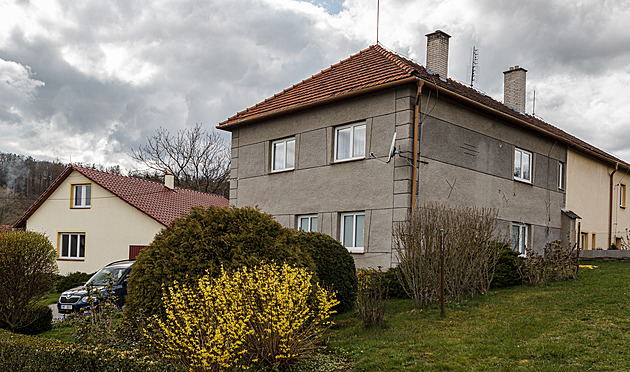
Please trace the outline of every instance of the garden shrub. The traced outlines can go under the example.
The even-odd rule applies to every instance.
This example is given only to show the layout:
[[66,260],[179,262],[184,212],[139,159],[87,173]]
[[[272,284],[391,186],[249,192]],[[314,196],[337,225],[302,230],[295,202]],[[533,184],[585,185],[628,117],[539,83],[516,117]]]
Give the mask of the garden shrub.
[[121,351],[99,346],[84,346],[74,343],[69,343],[57,340],[24,335],[14,334],[0,329],[0,370],[7,371],[45,371],[56,372],[79,371],[114,371],[147,372],[178,371],[175,367],[149,357],[141,355],[133,351]]
[[160,355],[192,370],[229,370],[248,367],[252,363],[259,366],[278,368],[290,366],[318,349],[317,343],[330,323],[327,320],[337,302],[332,294],[312,281],[312,275],[306,268],[296,268],[285,263],[281,265],[275,263],[258,265],[252,268],[244,267],[230,273],[224,270],[217,279],[207,275],[199,279],[196,285],[180,284],[176,283],[164,292],[165,317],[153,316],[147,336]]
[[510,248],[509,244],[504,244],[504,245],[499,255],[495,269],[495,274],[492,283],[492,287],[509,287],[521,284],[522,282],[519,272],[519,267],[523,259],[519,257],[519,253],[516,251]]
[[52,290],[55,278],[58,271],[56,260],[56,251],[48,239],[44,234],[28,231],[14,231],[0,234],[0,328],[12,330],[24,328],[37,321],[40,313],[36,304],[44,294]]
[[58,276],[55,285],[55,292],[63,292],[76,287],[84,285],[94,274],[85,273],[81,272],[74,272],[67,274]]
[[387,297],[388,286],[388,281],[384,274],[380,269],[376,270],[371,268],[367,269],[363,268],[357,270],[358,285],[357,298],[357,311],[364,327],[367,328],[374,326],[381,325],[384,319],[384,302]]
[[174,220],[171,225],[160,232],[151,244],[140,252],[132,270],[128,285],[128,296],[125,308],[126,313],[133,315],[143,312],[148,316],[161,312],[162,286],[171,287],[176,281],[180,283],[193,283],[208,272],[212,275],[218,275],[222,266],[228,271],[243,266],[254,266],[263,261],[271,261],[286,262],[297,266],[315,268],[308,254],[295,248],[281,244],[287,231],[271,216],[251,207],[239,208],[192,208],[189,215]]
[[29,324],[23,327],[17,328],[15,330],[16,333],[31,335],[35,335],[52,329],[52,321],[53,317],[52,310],[48,306],[44,305],[35,305],[32,311],[33,317],[33,321]]
[[536,285],[543,285],[551,281],[570,279],[577,279],[577,259],[574,254],[574,247],[563,245],[561,241],[557,240],[546,244],[542,255],[528,248],[526,250],[526,257],[523,262],[519,267],[519,273],[524,281],[529,284]]
[[288,231],[286,244],[297,248],[309,254],[315,265],[315,272],[320,283],[323,287],[336,292],[336,298],[340,303],[334,310],[341,312],[350,310],[354,305],[357,289],[357,277],[356,277],[354,260],[349,252],[340,242],[325,234],[314,232],[308,232],[293,230],[286,230]]
[[400,267],[396,266],[390,268],[382,274],[387,284],[388,292],[388,298],[407,299],[409,298],[409,296],[403,285],[404,283],[404,277]]

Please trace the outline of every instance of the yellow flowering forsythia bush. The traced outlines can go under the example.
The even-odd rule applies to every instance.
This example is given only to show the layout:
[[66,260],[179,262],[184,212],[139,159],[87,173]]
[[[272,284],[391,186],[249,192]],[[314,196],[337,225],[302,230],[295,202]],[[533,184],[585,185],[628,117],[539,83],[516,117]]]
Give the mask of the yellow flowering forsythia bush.
[[328,319],[338,301],[335,296],[312,281],[312,274],[305,269],[293,267],[287,264],[263,264],[250,269],[244,267],[232,273],[223,271],[219,278],[214,279],[207,275],[199,279],[196,286],[189,286],[176,284],[164,291],[163,300],[166,314],[164,318],[153,317],[147,335],[154,347],[166,358],[186,366],[192,370],[206,370],[215,371],[247,368],[252,364],[283,367],[293,364],[302,357],[316,350],[323,331],[330,325]]

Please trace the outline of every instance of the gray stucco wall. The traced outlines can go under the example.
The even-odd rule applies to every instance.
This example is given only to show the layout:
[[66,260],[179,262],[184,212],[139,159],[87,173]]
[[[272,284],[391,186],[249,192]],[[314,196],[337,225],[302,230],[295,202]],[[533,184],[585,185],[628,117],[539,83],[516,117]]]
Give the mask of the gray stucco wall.
[[[340,215],[346,212],[365,212],[365,254],[352,254],[358,267],[377,266],[389,267],[392,261],[392,242],[393,222],[405,220],[409,212],[411,185],[411,167],[409,162],[396,160],[385,164],[394,131],[398,133],[396,144],[410,158],[411,140],[413,91],[410,86],[384,91],[343,102],[246,126],[233,131],[230,204],[237,206],[258,206],[262,211],[272,214],[284,227],[296,227],[298,215],[317,214],[319,231],[340,239]],[[366,159],[334,163],[334,127],[361,121],[366,123]],[[295,170],[271,173],[271,141],[294,136],[296,143]]]

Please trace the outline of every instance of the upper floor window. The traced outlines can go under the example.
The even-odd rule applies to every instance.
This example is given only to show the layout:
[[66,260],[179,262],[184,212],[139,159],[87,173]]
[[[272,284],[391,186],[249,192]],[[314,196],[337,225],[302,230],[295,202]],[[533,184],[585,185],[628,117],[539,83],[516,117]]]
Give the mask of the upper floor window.
[[85,256],[85,233],[60,233],[60,254],[59,258],[66,259],[83,259]]
[[625,208],[626,206],[626,185],[622,183],[620,183],[619,194],[619,205],[621,208]]
[[272,171],[279,171],[290,170],[294,169],[295,159],[295,138],[286,138],[288,139],[277,140],[272,142]]
[[298,216],[298,230],[309,232],[317,232],[318,230],[318,219],[317,215],[306,215],[302,216]]
[[364,253],[364,237],[365,215],[364,213],[346,213],[341,215],[341,243],[352,253]]
[[72,186],[72,208],[91,208],[91,184],[77,184]]
[[366,126],[364,122],[362,123],[356,123],[335,128],[335,161],[357,159],[364,158],[366,149]]
[[512,223],[512,248],[518,252],[522,255],[526,254],[527,243],[528,237],[528,226],[524,224],[518,223]]
[[532,179],[532,153],[521,149],[515,148],[514,163],[514,179],[520,181],[531,183]]
[[562,162],[558,162],[558,189],[563,190],[564,188],[564,163]]

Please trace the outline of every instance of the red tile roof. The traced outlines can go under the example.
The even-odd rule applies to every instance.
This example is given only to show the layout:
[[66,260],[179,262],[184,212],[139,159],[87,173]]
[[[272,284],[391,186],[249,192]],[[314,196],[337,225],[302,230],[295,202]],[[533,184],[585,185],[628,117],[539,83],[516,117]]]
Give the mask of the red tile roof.
[[8,225],[0,225],[0,233],[8,232],[13,231],[13,227]]
[[274,115],[279,115],[325,103],[336,97],[343,98],[347,95],[390,85],[397,82],[401,84],[410,83],[413,78],[436,87],[445,93],[449,93],[456,99],[469,101],[506,118],[528,128],[558,140],[575,149],[588,153],[608,162],[619,163],[626,168],[630,168],[629,164],[591,145],[536,117],[518,111],[472,88],[450,79],[443,79],[429,72],[422,66],[408,59],[387,50],[379,45],[373,45],[313,76],[275,95],[256,105],[238,113],[218,125],[219,129],[230,130],[236,127],[258,121]]
[[163,225],[168,226],[176,218],[188,213],[192,207],[199,206],[204,208],[229,206],[228,200],[222,196],[179,188],[169,189],[160,183],[137,178],[118,175],[75,165],[69,165],[66,169],[58,178],[44,193],[15,225],[17,227],[24,227],[27,220],[73,171],[77,171],[95,183],[102,187]]

